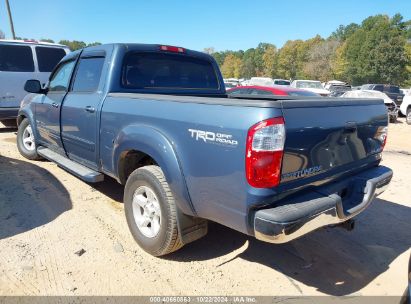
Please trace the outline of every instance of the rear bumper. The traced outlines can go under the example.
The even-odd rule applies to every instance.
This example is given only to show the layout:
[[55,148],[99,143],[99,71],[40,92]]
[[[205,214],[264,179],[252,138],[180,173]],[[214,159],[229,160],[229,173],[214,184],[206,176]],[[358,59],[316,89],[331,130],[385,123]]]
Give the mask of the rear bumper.
[[6,107],[0,107],[0,120],[9,119],[13,119],[17,117],[19,109],[18,107],[10,107],[4,108]]
[[387,187],[391,180],[393,174],[392,170],[386,167],[381,166],[367,170],[342,182],[321,187],[290,199],[273,208],[260,210],[255,213],[254,218],[254,230],[256,238],[260,240],[272,243],[284,243],[290,241],[321,227],[325,226],[338,224],[346,221],[357,215],[368,207],[374,198],[383,192]]

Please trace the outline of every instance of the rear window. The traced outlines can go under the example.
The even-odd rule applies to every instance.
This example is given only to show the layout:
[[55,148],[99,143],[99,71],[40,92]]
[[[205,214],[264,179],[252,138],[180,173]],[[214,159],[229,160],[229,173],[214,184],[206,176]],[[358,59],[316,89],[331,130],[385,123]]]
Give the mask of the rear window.
[[0,71],[17,72],[34,72],[34,67],[33,56],[32,52],[31,47],[27,46],[11,45],[0,45]]
[[51,72],[57,64],[66,54],[64,50],[64,49],[59,48],[41,47],[35,47],[38,63],[39,71],[42,72]]
[[126,57],[123,69],[123,78],[122,82],[124,87],[131,88],[166,88],[189,89],[210,89],[217,90],[219,87],[217,77],[214,69],[211,63],[205,60],[200,59],[177,54],[153,53],[131,53]]

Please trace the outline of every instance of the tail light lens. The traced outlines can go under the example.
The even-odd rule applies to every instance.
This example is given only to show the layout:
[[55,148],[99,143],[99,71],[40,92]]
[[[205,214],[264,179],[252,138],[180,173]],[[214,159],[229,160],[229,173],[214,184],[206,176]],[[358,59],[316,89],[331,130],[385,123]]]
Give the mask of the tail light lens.
[[384,150],[385,144],[386,146],[388,131],[388,127],[386,126],[384,127],[380,127],[378,128],[374,138],[375,138],[381,142],[381,151]]
[[248,183],[252,186],[258,188],[268,188],[277,186],[280,182],[281,166],[282,162],[285,138],[285,130],[283,117],[277,117],[262,121],[251,127],[248,132],[246,148],[246,175]]

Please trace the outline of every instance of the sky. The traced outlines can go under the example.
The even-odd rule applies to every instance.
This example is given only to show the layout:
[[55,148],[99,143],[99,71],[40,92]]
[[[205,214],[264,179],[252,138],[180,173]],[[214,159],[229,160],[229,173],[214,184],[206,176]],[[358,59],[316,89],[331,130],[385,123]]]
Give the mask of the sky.
[[[303,0],[282,1],[270,0],[167,0],[34,0],[9,0],[14,21],[16,36],[35,39],[48,38],[58,41],[63,39],[84,41],[88,43],[96,41],[103,43],[122,42],[153,43],[175,45],[197,50],[202,50],[207,47],[214,47],[216,51],[246,49],[255,47],[261,42],[273,43],[280,48],[287,40],[308,39],[318,34],[326,38],[341,24],[346,25],[352,22],[359,23],[369,15],[384,14],[392,16],[396,13],[402,14],[405,20],[411,19],[411,0],[345,0],[341,1]],[[7,15],[5,1],[0,0],[0,29],[6,34],[6,38],[12,38]]]

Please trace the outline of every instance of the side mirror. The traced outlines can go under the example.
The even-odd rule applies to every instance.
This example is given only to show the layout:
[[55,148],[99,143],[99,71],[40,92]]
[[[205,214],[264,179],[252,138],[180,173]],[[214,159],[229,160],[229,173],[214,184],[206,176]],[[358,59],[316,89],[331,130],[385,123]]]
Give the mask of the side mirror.
[[39,80],[36,80],[32,79],[26,81],[24,88],[25,91],[31,93],[41,94],[46,92],[47,91],[43,89]]

